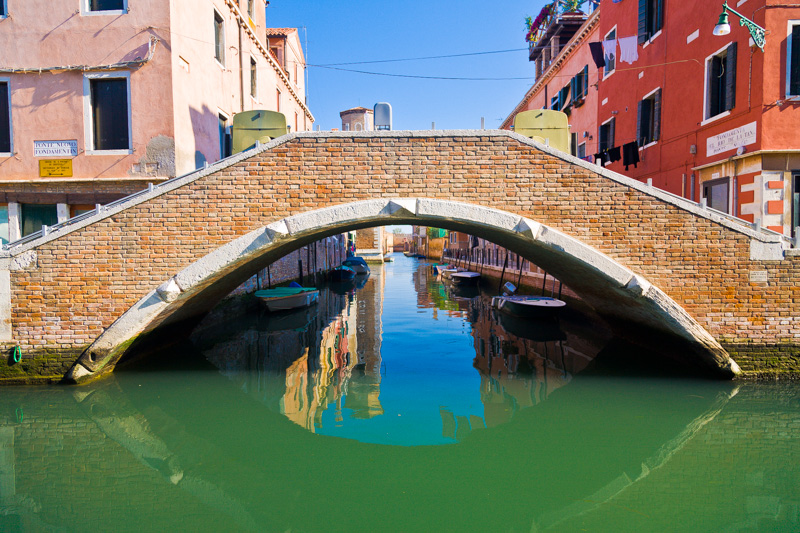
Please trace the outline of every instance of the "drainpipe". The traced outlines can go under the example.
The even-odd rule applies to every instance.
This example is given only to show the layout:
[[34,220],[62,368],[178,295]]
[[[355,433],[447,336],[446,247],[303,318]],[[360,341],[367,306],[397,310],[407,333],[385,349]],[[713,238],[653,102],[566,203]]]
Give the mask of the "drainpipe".
[[243,47],[242,40],[242,30],[241,23],[238,19],[236,20],[238,31],[238,45],[240,68],[239,74],[240,88],[240,111],[243,112],[245,99],[244,94],[244,82],[243,78],[244,66]]

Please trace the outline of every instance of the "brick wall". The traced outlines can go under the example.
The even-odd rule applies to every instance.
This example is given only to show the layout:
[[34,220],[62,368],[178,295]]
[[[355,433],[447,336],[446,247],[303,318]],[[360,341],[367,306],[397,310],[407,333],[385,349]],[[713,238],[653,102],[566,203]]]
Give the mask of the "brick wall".
[[[37,247],[37,268],[11,272],[12,330],[25,355],[61,350],[79,353],[116,319],[143,296],[188,265],[235,238],[282,218],[327,206],[376,198],[415,197],[460,201],[516,213],[558,229],[599,250],[661,288],[721,342],[756,344],[800,345],[800,255],[781,261],[750,261],[750,237],[635,189],[503,135],[427,136],[396,134],[388,135],[309,134],[297,136],[284,143]],[[768,270],[768,283],[749,283],[750,270]]]

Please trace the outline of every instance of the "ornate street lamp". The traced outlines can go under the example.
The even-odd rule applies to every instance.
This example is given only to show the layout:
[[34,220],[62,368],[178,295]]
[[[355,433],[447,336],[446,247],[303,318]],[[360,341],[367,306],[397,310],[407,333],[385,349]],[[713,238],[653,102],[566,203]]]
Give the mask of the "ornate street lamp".
[[742,15],[733,9],[729,7],[726,0],[723,4],[723,10],[718,22],[713,31],[714,35],[719,36],[728,35],[730,32],[730,25],[728,19],[728,10],[740,18],[740,25],[747,28],[754,42],[763,52],[765,43],[765,29],[755,23]]

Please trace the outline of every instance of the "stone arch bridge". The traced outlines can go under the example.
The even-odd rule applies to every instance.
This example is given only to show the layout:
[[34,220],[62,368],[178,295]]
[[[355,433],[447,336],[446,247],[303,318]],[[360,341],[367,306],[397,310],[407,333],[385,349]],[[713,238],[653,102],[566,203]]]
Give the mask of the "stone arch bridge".
[[[388,224],[418,224],[465,231],[507,247],[561,279],[616,328],[670,338],[678,357],[723,376],[767,368],[798,370],[795,348],[800,340],[800,254],[787,239],[567,155],[508,131],[471,131],[295,133],[142,192],[5,247],[0,258],[0,342],[6,351],[21,346],[22,362],[0,368],[4,378],[36,373],[82,382],[110,371],[128,348],[155,329],[201,316],[253,273],[294,249],[341,231]],[[767,363],[752,353],[772,353]]]

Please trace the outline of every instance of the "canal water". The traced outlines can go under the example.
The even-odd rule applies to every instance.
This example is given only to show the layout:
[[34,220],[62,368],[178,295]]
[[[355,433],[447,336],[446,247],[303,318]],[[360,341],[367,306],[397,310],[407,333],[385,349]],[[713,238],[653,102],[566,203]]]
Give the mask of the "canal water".
[[495,314],[488,302],[496,287],[456,291],[438,281],[427,262],[394,254],[395,262],[373,268],[370,277],[323,288],[319,304],[310,309],[273,316],[256,307],[243,314],[228,301],[192,333],[143,361],[121,367],[112,377],[84,387],[4,388],[0,391],[0,531],[800,531],[800,387],[791,383],[735,383],[703,380],[636,365],[636,372],[625,373],[619,361],[648,360],[646,351],[615,359],[620,345],[590,317],[569,312],[557,322],[526,322]]

